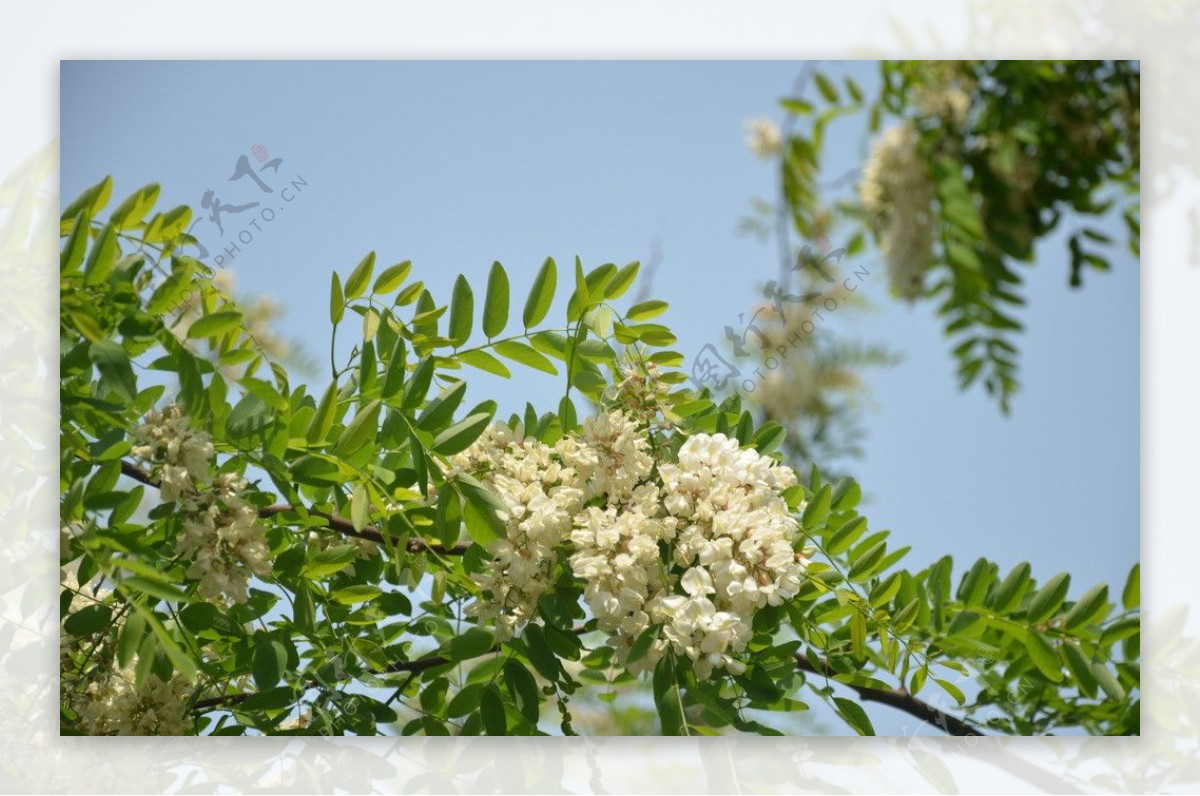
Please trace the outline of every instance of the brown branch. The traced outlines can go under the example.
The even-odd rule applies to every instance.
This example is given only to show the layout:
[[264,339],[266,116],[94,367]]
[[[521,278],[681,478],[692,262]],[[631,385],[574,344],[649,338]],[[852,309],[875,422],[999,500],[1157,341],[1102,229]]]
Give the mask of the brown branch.
[[[913,716],[924,722],[934,726],[951,736],[984,736],[983,732],[968,722],[946,713],[913,696],[905,689],[881,689],[842,683],[856,692],[862,700],[884,704]],[[813,674],[827,677],[836,673],[827,662],[818,659],[816,666],[805,654],[795,653],[795,658],[798,669]]]
[[[303,511],[311,515],[322,518],[325,522],[325,527],[345,536],[357,538],[385,545],[384,534],[375,525],[364,525],[361,530],[355,528],[351,521],[336,515],[306,507],[297,507],[290,504],[277,504],[257,510],[260,517],[267,518],[286,513]],[[405,542],[405,549],[411,553],[429,552],[444,555],[462,555],[473,546],[471,542],[460,542],[448,547],[437,543],[429,543],[413,537]],[[130,462],[121,460],[121,473],[136,481],[157,488],[158,485],[148,470]]]

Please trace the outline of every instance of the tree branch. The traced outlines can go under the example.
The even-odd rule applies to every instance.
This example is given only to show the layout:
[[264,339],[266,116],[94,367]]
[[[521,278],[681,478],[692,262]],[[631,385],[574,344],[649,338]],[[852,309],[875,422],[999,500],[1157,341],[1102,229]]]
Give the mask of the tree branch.
[[[380,544],[385,544],[385,539],[381,531],[375,525],[364,525],[361,530],[355,528],[350,520],[325,512],[306,507],[297,507],[290,504],[277,504],[257,510],[260,517],[267,518],[280,514],[303,510],[309,514],[323,519],[327,528],[348,537],[358,538]],[[462,555],[473,546],[471,542],[460,542],[450,546],[434,543],[429,543],[417,538],[410,538],[405,543],[406,550],[411,553],[429,552],[444,555]],[[158,484],[147,469],[122,459],[121,464],[122,474],[136,481],[157,488]]]
[[[952,736],[984,736],[983,732],[968,722],[946,713],[913,696],[905,689],[882,689],[844,684],[856,692],[861,700],[881,703],[911,715],[935,727]],[[798,669],[813,674],[826,677],[837,673],[832,670],[827,662],[818,659],[816,666],[805,654],[795,653],[795,658]]]
[[[864,701],[878,702],[902,711],[938,728],[952,736],[980,736],[985,734],[967,722],[948,714],[914,697],[904,689],[880,689],[846,684]],[[323,519],[327,528],[343,535],[383,544],[383,535],[376,526],[366,525],[360,530],[355,528],[352,522],[339,516],[305,507],[306,512]],[[469,542],[461,542],[449,547],[427,543],[419,539],[408,539],[405,546],[408,552],[417,553],[425,551],[449,555],[463,555],[473,544]],[[417,673],[450,662],[443,658],[436,657],[392,664],[385,673]],[[797,668],[808,673],[827,677],[835,673],[825,661],[818,660],[815,665],[806,655],[796,653]],[[149,471],[133,463],[121,460],[122,473],[131,479],[150,486],[158,487]],[[205,709],[238,703],[250,697],[253,693],[239,693],[198,701],[196,707]],[[296,511],[296,507],[289,504],[277,504],[259,509],[259,516],[265,518]],[[501,649],[497,646],[486,654],[494,654]],[[312,682],[309,687],[318,687],[320,682]]]

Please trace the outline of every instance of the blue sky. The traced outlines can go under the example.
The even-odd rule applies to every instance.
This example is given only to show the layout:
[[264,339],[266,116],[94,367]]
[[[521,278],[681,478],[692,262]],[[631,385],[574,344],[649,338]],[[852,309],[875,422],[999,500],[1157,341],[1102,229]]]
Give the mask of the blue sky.
[[[651,293],[673,305],[665,320],[678,334],[685,356],[722,337],[778,270],[773,248],[736,231],[753,198],[774,195],[773,170],[743,147],[743,121],[764,114],[780,120],[777,99],[789,93],[802,62],[63,62],[61,94],[61,177],[64,202],[109,173],[119,197],[152,180],[163,185],[162,205],[198,204],[210,188],[225,203],[261,202],[277,211],[273,221],[246,228],[250,213],[225,216],[225,246],[244,228],[253,236],[231,259],[242,291],[271,295],[288,308],[278,328],[326,362],[329,271],[347,272],[372,248],[385,264],[409,258],[436,296],[445,299],[458,272],[481,286],[494,259],[504,264],[520,297],[546,255],[568,265],[577,254],[587,266],[647,258],[656,242],[662,255]],[[868,342],[884,342],[905,356],[898,366],[868,373],[872,404],[865,417],[864,458],[848,465],[868,493],[871,527],[892,529],[894,543],[914,546],[906,565],[918,568],[949,552],[961,572],[982,554],[1006,568],[1028,559],[1040,579],[1065,569],[1073,573],[1073,595],[1100,580],[1119,586],[1139,553],[1139,265],[1127,252],[1114,255],[1112,273],[1090,273],[1082,290],[1067,288],[1066,244],[1060,234],[1042,244],[1035,266],[1024,269],[1027,331],[1020,337],[1023,390],[1007,418],[980,392],[961,394],[931,306],[908,307],[889,298],[878,252],[858,256],[871,273],[864,288],[876,311],[838,320],[840,328]],[[481,377],[471,393],[513,409],[529,399],[542,410],[555,406],[555,381],[520,372],[511,383]],[[283,162],[264,178],[277,187],[300,178],[291,202],[261,192],[248,178],[229,183],[236,161],[258,143]],[[828,176],[859,166],[863,139],[851,126],[831,131]],[[870,86],[875,65],[849,62],[825,65],[830,74],[852,74]],[[223,238],[204,220],[194,231],[215,255]]]

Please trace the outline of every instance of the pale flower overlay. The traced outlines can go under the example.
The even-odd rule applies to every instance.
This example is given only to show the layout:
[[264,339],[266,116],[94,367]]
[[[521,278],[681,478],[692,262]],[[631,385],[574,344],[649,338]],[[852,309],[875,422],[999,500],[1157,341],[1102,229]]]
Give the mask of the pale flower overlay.
[[[989,792],[1008,787],[1027,792],[1191,791],[1200,778],[1195,761],[1200,679],[1193,665],[1182,665],[1180,651],[1197,648],[1193,634],[1176,624],[1152,641],[1155,623],[1146,626],[1148,722],[1142,739],[1027,739],[1000,746],[985,739],[704,738],[649,742],[645,739],[534,739],[501,745],[484,739],[256,739],[251,752],[243,739],[159,739],[141,744],[87,743],[85,739],[58,739],[53,665],[57,618],[54,548],[54,406],[53,295],[49,289],[57,213],[45,211],[46,197],[54,204],[57,144],[43,152],[50,168],[22,172],[6,181],[0,206],[6,228],[0,254],[1,343],[6,349],[1,437],[5,447],[0,511],[9,533],[0,561],[0,662],[7,685],[0,703],[1,766],[7,790],[35,792],[207,792],[266,789],[300,792],[412,792],[420,789],[461,792],[627,792],[665,789],[680,792]],[[1192,41],[1197,6],[1180,1],[1059,3],[975,0],[948,13],[889,12],[866,25],[844,20],[796,40],[832,54],[934,52],[964,34],[961,46],[987,53],[1069,57],[1083,48],[1146,53],[1163,73],[1191,74],[1200,56]],[[1156,120],[1146,137],[1151,191],[1162,203],[1148,229],[1172,227],[1185,255],[1167,262],[1171,282],[1200,262],[1200,217],[1195,190],[1200,158],[1194,131],[1197,105],[1192,82],[1148,81],[1145,102]],[[1148,587],[1160,594],[1154,614],[1193,592],[1180,578],[1168,577]],[[1149,707],[1150,692],[1161,674],[1178,686],[1161,696],[1159,712]],[[130,18],[125,27],[149,41],[159,20]],[[1161,514],[1147,524],[1150,543],[1166,547]],[[45,141],[53,137],[53,113],[33,113]],[[92,31],[60,31],[70,47]],[[1151,665],[1149,654],[1164,644],[1172,653]],[[53,70],[45,70],[46,97],[52,97]],[[33,215],[22,210],[29,195],[37,198]],[[1184,567],[1196,557],[1175,555]],[[13,119],[30,113],[19,105]]]
[[933,263],[934,218],[932,205],[935,197],[935,188],[924,159],[917,150],[918,133],[909,123],[900,123],[885,130],[874,143],[870,158],[865,165],[859,188],[861,200],[866,211],[879,219],[880,243],[887,267],[891,287],[896,294],[905,299],[914,299],[922,292],[924,274]]

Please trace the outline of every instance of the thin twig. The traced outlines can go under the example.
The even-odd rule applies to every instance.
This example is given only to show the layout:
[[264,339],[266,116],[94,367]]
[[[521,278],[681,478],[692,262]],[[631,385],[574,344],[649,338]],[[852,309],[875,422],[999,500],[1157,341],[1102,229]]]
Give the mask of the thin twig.
[[[325,527],[346,536],[362,539],[385,545],[384,534],[375,525],[364,525],[361,530],[356,529],[352,521],[336,515],[306,507],[297,507],[290,504],[275,504],[258,510],[259,517],[267,518],[292,512],[304,512],[310,515],[319,517],[325,521]],[[429,552],[444,555],[463,555],[472,547],[472,542],[459,542],[448,547],[442,544],[426,542],[413,537],[405,542],[406,550],[411,553]],[[122,459],[122,474],[136,481],[157,488],[158,485],[148,470]]]

